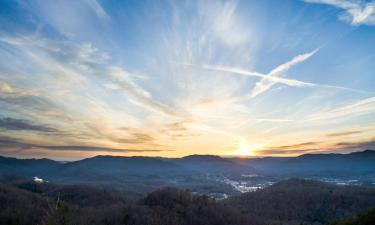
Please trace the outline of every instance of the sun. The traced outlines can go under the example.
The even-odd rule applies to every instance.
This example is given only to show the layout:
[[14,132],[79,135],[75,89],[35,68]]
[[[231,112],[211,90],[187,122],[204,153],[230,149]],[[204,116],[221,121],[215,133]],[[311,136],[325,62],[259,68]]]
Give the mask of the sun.
[[248,145],[242,145],[235,151],[235,155],[242,156],[250,156],[254,154],[252,147]]
[[241,138],[238,142],[237,145],[238,147],[233,153],[238,156],[253,156],[257,155],[257,151],[263,148],[263,144],[254,142],[250,143],[245,138]]
[[239,146],[234,152],[235,155],[242,156],[256,156],[258,151],[261,149],[262,149],[262,145],[258,144],[240,144],[237,146]]

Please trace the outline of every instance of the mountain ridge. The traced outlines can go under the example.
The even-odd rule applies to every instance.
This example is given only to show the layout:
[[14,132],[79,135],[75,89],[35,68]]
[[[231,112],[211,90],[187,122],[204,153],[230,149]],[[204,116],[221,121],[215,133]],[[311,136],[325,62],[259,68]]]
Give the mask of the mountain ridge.
[[[306,155],[302,157],[270,158],[247,159],[241,158],[228,158],[212,155],[195,155],[179,158],[146,157],[140,156],[127,157],[102,155],[75,161],[64,163],[47,159],[21,159],[0,157],[0,180],[6,180],[10,177],[18,177],[31,180],[35,176],[47,181],[68,184],[76,183],[89,184],[121,191],[125,190],[138,196],[164,186],[173,186],[190,189],[202,193],[213,193],[218,196],[232,195],[250,188],[263,187],[275,182],[292,177],[310,177],[316,179],[329,179],[336,183],[354,180],[360,185],[373,185],[375,180],[375,156],[375,151],[369,150],[350,154],[330,154]],[[247,187],[243,186],[246,182]]]
[[100,158],[105,158],[109,157],[114,158],[150,158],[169,159],[173,159],[196,158],[207,158],[212,159],[216,158],[227,159],[235,158],[242,159],[266,159],[275,158],[282,159],[297,158],[315,156],[341,156],[360,155],[364,155],[364,154],[368,155],[375,156],[375,150],[369,149],[365,149],[367,150],[356,151],[348,153],[309,153],[303,154],[296,156],[281,157],[273,156],[255,157],[249,158],[245,158],[241,156],[234,156],[226,157],[222,155],[198,154],[194,154],[181,157],[177,158],[169,158],[154,156],[156,157],[150,156],[124,156],[102,155],[96,155],[92,157],[84,158],[79,160],[65,161],[54,160],[49,158],[21,158],[6,156],[0,156],[0,161],[6,159],[28,160],[35,160],[52,161],[56,162],[65,163],[80,161],[87,159]]

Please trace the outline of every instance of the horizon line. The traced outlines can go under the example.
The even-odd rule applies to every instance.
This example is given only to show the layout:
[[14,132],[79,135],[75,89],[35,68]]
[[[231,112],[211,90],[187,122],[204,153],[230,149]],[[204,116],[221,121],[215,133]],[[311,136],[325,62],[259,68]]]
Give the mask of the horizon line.
[[8,156],[0,155],[0,157],[6,158],[10,158],[20,160],[42,160],[44,159],[53,161],[58,162],[73,162],[80,161],[97,157],[108,157],[135,158],[153,158],[174,159],[180,159],[185,158],[191,156],[214,156],[222,158],[229,158],[250,159],[275,158],[296,158],[305,155],[329,155],[333,154],[340,155],[347,155],[355,153],[359,153],[369,151],[375,151],[374,149],[363,149],[361,150],[344,153],[340,152],[334,153],[336,152],[332,152],[310,153],[306,153],[294,156],[252,156],[230,155],[224,155],[202,154],[195,154],[187,155],[180,157],[173,157],[151,156],[128,156],[106,155],[100,155],[100,154],[89,157],[84,158],[75,160],[57,160],[50,158],[45,157],[39,158],[23,158],[12,156]]

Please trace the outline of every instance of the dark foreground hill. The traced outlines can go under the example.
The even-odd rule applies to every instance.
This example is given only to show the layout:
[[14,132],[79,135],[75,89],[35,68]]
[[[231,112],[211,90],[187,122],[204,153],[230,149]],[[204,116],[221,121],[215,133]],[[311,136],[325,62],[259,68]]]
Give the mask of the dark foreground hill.
[[[57,225],[100,225],[102,224],[113,225],[127,224],[138,225],[219,225],[224,224],[243,225],[263,225],[261,221],[251,218],[237,210],[217,202],[205,196],[193,195],[185,191],[174,188],[167,188],[155,191],[145,197],[135,201],[128,201],[120,194],[111,194],[103,190],[93,188],[87,192],[84,186],[33,184],[39,187],[32,188],[32,184],[20,185],[17,187],[8,185],[0,184],[0,224],[9,225],[15,224],[20,225],[32,225],[36,224]],[[34,192],[26,190],[36,190]]]
[[373,225],[375,222],[375,208],[373,209],[367,210],[353,217],[346,219],[333,222],[329,225]]
[[126,199],[126,194],[110,191],[85,185],[63,185],[29,182],[17,182],[12,185],[0,184],[0,224],[43,224],[56,225],[71,224],[78,225],[85,224],[89,225],[102,224],[163,225],[219,225],[226,224],[243,225],[310,224],[324,224],[352,217],[364,210],[375,208],[375,189],[358,187],[343,187],[317,182],[296,179],[292,179],[255,192],[242,194],[224,201],[216,201],[203,195],[196,195],[177,188],[165,188],[154,191],[142,198],[135,200]]
[[274,184],[274,185],[267,188],[253,192],[249,192],[226,200],[226,204],[238,208],[252,216],[258,216],[262,218],[267,218],[269,222],[288,224],[325,224],[336,219],[349,217],[360,211],[375,207],[375,189],[371,188],[352,186],[341,186],[329,184],[321,182],[297,179],[291,179]]

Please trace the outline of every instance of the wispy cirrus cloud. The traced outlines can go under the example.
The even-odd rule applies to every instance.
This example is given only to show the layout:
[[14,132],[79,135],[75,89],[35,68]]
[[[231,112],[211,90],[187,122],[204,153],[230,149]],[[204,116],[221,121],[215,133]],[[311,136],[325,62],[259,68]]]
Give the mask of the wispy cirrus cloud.
[[4,136],[0,136],[0,152],[5,151],[7,152],[11,149],[15,149],[18,151],[24,151],[36,149],[43,149],[55,151],[67,151],[90,152],[102,152],[123,153],[127,153],[134,152],[132,153],[141,152],[154,152],[171,151],[173,150],[139,149],[124,149],[104,147],[98,146],[76,145],[44,145],[29,143],[19,139]]
[[70,121],[72,119],[69,115],[65,113],[63,107],[57,104],[52,100],[43,95],[37,91],[29,89],[18,87],[12,84],[6,82],[0,79],[0,102],[4,108],[1,108],[5,111],[11,112],[39,120],[41,118],[53,118],[61,120]]
[[257,151],[258,154],[267,155],[292,155],[294,156],[309,153],[321,153],[344,152],[349,152],[368,149],[375,149],[375,142],[373,137],[372,139],[359,141],[339,142],[332,142],[328,141],[324,142],[318,141],[320,142],[310,142],[300,143],[282,146],[276,146],[269,148],[264,149]]
[[342,142],[336,143],[334,147],[337,149],[344,150],[353,150],[370,149],[374,149],[375,147],[375,138],[372,138],[371,140],[359,142],[360,141],[346,142]]
[[[371,97],[369,98],[361,99],[347,103],[345,103],[339,106],[329,107],[331,108],[315,112],[308,112],[310,113],[299,118],[295,118],[291,119],[287,118],[256,118],[245,120],[241,126],[247,123],[252,121],[263,122],[268,122],[272,124],[278,123],[297,124],[308,124],[321,123],[318,121],[325,121],[329,120],[334,123],[336,123],[345,119],[351,119],[365,115],[374,114],[375,112],[375,97]],[[358,134],[363,131],[345,131],[343,132],[334,132],[326,135],[332,137],[346,136],[354,134]]]
[[93,10],[97,15],[99,17],[103,19],[104,20],[109,20],[110,18],[110,17],[106,11],[104,9],[100,3],[96,0],[86,0],[87,3]]
[[276,149],[283,150],[293,150],[302,149],[311,148],[316,149],[318,144],[319,146],[321,143],[322,142],[309,141],[311,142],[296,143],[298,144],[284,145],[275,147]]
[[57,72],[57,74],[77,82],[87,79],[87,73],[92,73],[105,79],[113,84],[111,87],[117,87],[124,92],[133,103],[150,110],[171,116],[183,116],[181,111],[179,112],[171,106],[169,106],[152,99],[152,94],[141,86],[137,85],[132,74],[121,67],[116,65],[106,63],[109,58],[108,54],[102,52],[95,48],[89,43],[82,43],[78,44],[68,40],[53,41],[36,37],[0,37],[0,40],[13,46],[31,56],[31,58],[41,65],[43,69],[53,72]]
[[339,118],[354,116],[356,116],[375,112],[375,97],[369,97],[371,98],[366,98],[340,106],[335,107],[328,110],[323,111],[315,113],[309,116],[307,120],[311,121],[320,120],[334,119]]
[[133,103],[137,104],[150,110],[158,112],[166,115],[178,117],[183,117],[183,112],[177,110],[171,106],[166,105],[162,103],[156,101],[152,99],[151,93],[141,87],[134,82],[129,72],[119,67],[113,66],[108,69],[109,78],[114,85],[120,88],[124,92],[126,93]]
[[213,31],[216,37],[223,41],[225,44],[234,46],[246,43],[250,40],[250,35],[248,30],[244,29],[238,22],[238,18],[236,18],[235,10],[237,9],[238,1],[228,1],[221,4],[219,2],[218,6],[213,5],[216,3],[202,3],[207,5],[204,7],[204,13],[210,13],[206,11],[212,10],[211,7],[220,7],[217,11],[218,13],[214,15],[214,20]]
[[[128,71],[121,66],[117,65],[110,61],[110,56],[96,48],[90,43],[78,43],[65,36],[61,41],[47,39],[37,36],[14,36],[0,37],[2,42],[31,58],[29,62],[37,63],[39,69],[45,73],[45,77],[41,77],[41,82],[47,82],[48,88],[36,86],[31,83],[27,88],[18,88],[2,80],[0,90],[3,94],[0,98],[6,104],[4,109],[24,115],[28,115],[37,121],[47,120],[62,128],[64,133],[60,132],[60,138],[67,143],[72,143],[76,146],[86,146],[86,141],[95,138],[96,142],[119,146],[161,149],[164,145],[160,145],[154,136],[147,131],[131,132],[117,132],[113,122],[114,118],[102,118],[106,120],[92,120],[86,112],[82,113],[83,107],[74,106],[75,101],[85,104],[91,111],[95,117],[106,116],[111,109],[102,99],[97,99],[95,93],[83,93],[75,88],[84,85],[95,85],[95,88],[101,88],[108,92],[113,92],[117,97],[119,101],[123,101],[127,105],[136,106],[148,113],[174,118],[184,118],[186,114],[175,108],[154,100],[152,94],[136,82],[141,77]],[[121,116],[116,117],[118,121],[126,117],[126,112],[120,112]],[[92,84],[93,79],[103,81],[99,86]],[[62,116],[69,117],[69,121],[62,121]],[[117,151],[121,153],[127,153],[132,151]],[[61,77],[64,82],[55,79]],[[61,114],[52,113],[52,109]],[[46,145],[36,145],[40,148]],[[69,82],[75,85],[69,86]],[[49,93],[49,89],[55,89]],[[75,123],[71,124],[72,119]]]
[[285,149],[287,150],[280,149],[274,148],[276,149],[268,149],[258,150],[257,149],[256,154],[267,156],[283,156],[290,155],[294,156],[299,155],[311,153],[315,153],[320,152],[318,151],[322,149],[313,149],[315,148],[307,149]]
[[348,22],[352,25],[358,26],[361,25],[375,25],[375,2],[371,1],[366,1],[358,0],[360,1],[348,0],[304,0],[305,2],[310,3],[327,4],[341,9],[345,11],[344,14],[339,17],[342,20]]
[[57,132],[58,130],[54,128],[47,125],[42,125],[36,124],[31,121],[23,119],[18,119],[6,117],[4,118],[0,118],[0,129],[11,130],[20,130],[31,131],[50,132]]
[[363,131],[355,130],[354,131],[350,131],[336,132],[326,134],[327,137],[342,137],[354,135],[363,133]]

